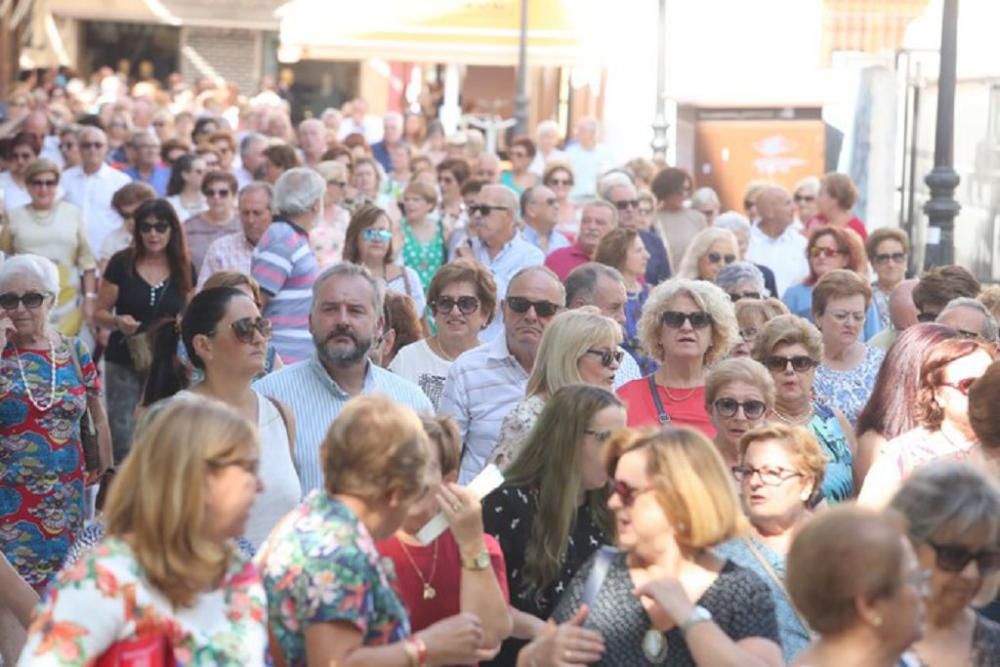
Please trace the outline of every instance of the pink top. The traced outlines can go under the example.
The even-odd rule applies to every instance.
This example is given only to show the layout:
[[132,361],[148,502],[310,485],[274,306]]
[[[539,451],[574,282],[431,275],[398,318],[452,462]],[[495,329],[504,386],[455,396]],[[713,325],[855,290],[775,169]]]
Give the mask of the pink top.
[[566,277],[576,268],[591,261],[591,255],[585,251],[577,244],[555,250],[548,255],[545,260],[545,266],[551,270],[558,276],[561,281],[565,281]]

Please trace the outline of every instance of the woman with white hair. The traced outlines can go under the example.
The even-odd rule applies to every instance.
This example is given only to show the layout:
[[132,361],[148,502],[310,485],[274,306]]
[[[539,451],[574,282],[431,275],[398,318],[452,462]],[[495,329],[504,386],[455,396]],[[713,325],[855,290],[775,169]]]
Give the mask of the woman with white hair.
[[697,233],[691,241],[684,254],[676,273],[676,277],[714,282],[720,270],[726,265],[731,264],[740,258],[738,242],[734,234],[727,230],[716,227],[709,227]]
[[766,291],[764,284],[764,277],[756,266],[748,262],[738,261],[724,267],[719,271],[715,284],[724,290],[729,295],[734,304],[742,299],[760,299],[765,297]]
[[[62,338],[48,321],[60,285],[55,265],[44,257],[27,254],[8,258],[0,267],[0,405],[0,485],[6,498],[0,504],[0,549],[24,580],[39,592],[45,588],[60,568],[68,550],[83,525],[85,481],[93,483],[110,466],[111,454],[108,427],[103,411],[98,411],[100,387],[96,368],[86,347],[79,339]],[[81,418],[89,406],[101,433],[100,462],[96,469],[87,474],[81,434]]]
[[690,199],[690,207],[702,213],[708,226],[712,226],[720,211],[721,207],[721,203],[715,191],[709,187],[703,187],[695,190]]
[[[737,237],[741,259],[748,262],[747,257],[751,233],[751,224],[745,216],[735,211],[728,211],[717,216],[713,226],[731,231]],[[774,273],[769,267],[761,264],[753,264],[762,275],[766,294],[777,297],[779,296]]]

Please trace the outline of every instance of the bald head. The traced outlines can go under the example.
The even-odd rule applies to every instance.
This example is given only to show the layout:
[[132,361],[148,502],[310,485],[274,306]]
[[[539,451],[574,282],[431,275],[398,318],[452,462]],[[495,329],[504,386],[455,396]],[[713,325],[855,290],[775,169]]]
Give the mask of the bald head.
[[756,195],[755,206],[762,225],[771,230],[781,232],[791,224],[794,218],[794,204],[791,196],[785,189],[774,185],[766,185],[759,189]]
[[487,183],[494,184],[499,183],[500,177],[500,163],[499,159],[496,155],[489,153],[482,153],[478,156],[477,163],[477,178]]
[[901,281],[891,292],[889,298],[889,311],[892,324],[897,331],[901,331],[917,323],[917,309],[912,298],[912,293],[919,280],[914,278]]
[[299,145],[309,162],[312,163],[316,162],[327,149],[327,128],[319,119],[311,118],[301,122],[298,127],[298,135]]

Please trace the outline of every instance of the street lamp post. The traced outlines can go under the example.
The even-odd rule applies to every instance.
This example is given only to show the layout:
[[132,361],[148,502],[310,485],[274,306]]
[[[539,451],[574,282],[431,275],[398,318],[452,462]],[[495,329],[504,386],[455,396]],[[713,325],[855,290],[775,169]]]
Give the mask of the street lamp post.
[[656,112],[652,126],[653,132],[653,138],[651,142],[651,146],[654,158],[665,159],[668,145],[667,138],[667,130],[669,126],[666,117],[666,89],[665,85],[666,71],[666,0],[658,0],[657,47],[657,63]]
[[931,198],[925,203],[924,210],[928,217],[928,246],[937,246],[936,252],[931,252],[929,247],[925,259],[925,266],[954,264],[954,221],[962,206],[953,197],[961,178],[953,166],[954,115],[956,80],[957,36],[958,0],[944,0],[942,34],[940,50],[940,70],[938,80],[937,112],[934,159],[934,168],[924,179],[931,192]]
[[527,61],[527,48],[528,0],[521,0],[520,34],[517,85],[517,93],[515,100],[514,116],[516,121],[515,128],[515,134],[524,135],[528,133],[528,121],[526,87]]

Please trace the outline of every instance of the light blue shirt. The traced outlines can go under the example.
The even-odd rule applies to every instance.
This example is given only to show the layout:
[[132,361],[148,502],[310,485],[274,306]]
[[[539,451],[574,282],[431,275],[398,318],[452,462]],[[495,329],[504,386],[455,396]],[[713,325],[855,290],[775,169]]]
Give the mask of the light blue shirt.
[[[544,264],[545,256],[541,250],[524,239],[518,232],[491,260],[485,245],[478,239],[472,239],[472,246],[475,259],[488,268],[495,278],[498,297],[503,298],[506,294],[509,281],[519,270],[532,266],[538,266]],[[498,304],[496,315],[491,323],[480,335],[480,340],[487,341],[494,339],[503,329],[502,314]]]
[[[812,299],[813,285],[799,283],[785,291],[782,300],[789,309],[791,313],[807,320],[815,325],[812,309]],[[882,331],[881,322],[876,305],[873,300],[866,312],[866,317],[860,340],[867,341]]]
[[547,254],[559,249],[572,245],[569,239],[564,235],[554,229],[549,233],[547,240],[547,250],[543,249],[540,244],[541,236],[537,230],[526,224],[521,232],[522,238]]
[[[263,394],[282,401],[292,409],[296,419],[295,461],[304,494],[323,486],[324,475],[319,455],[320,446],[331,424],[351,398],[331,377],[315,355],[311,358],[285,367],[266,376],[254,384],[254,389]],[[369,362],[361,393],[365,395],[381,394],[399,404],[407,406],[420,413],[434,414],[430,401],[417,385]]]

